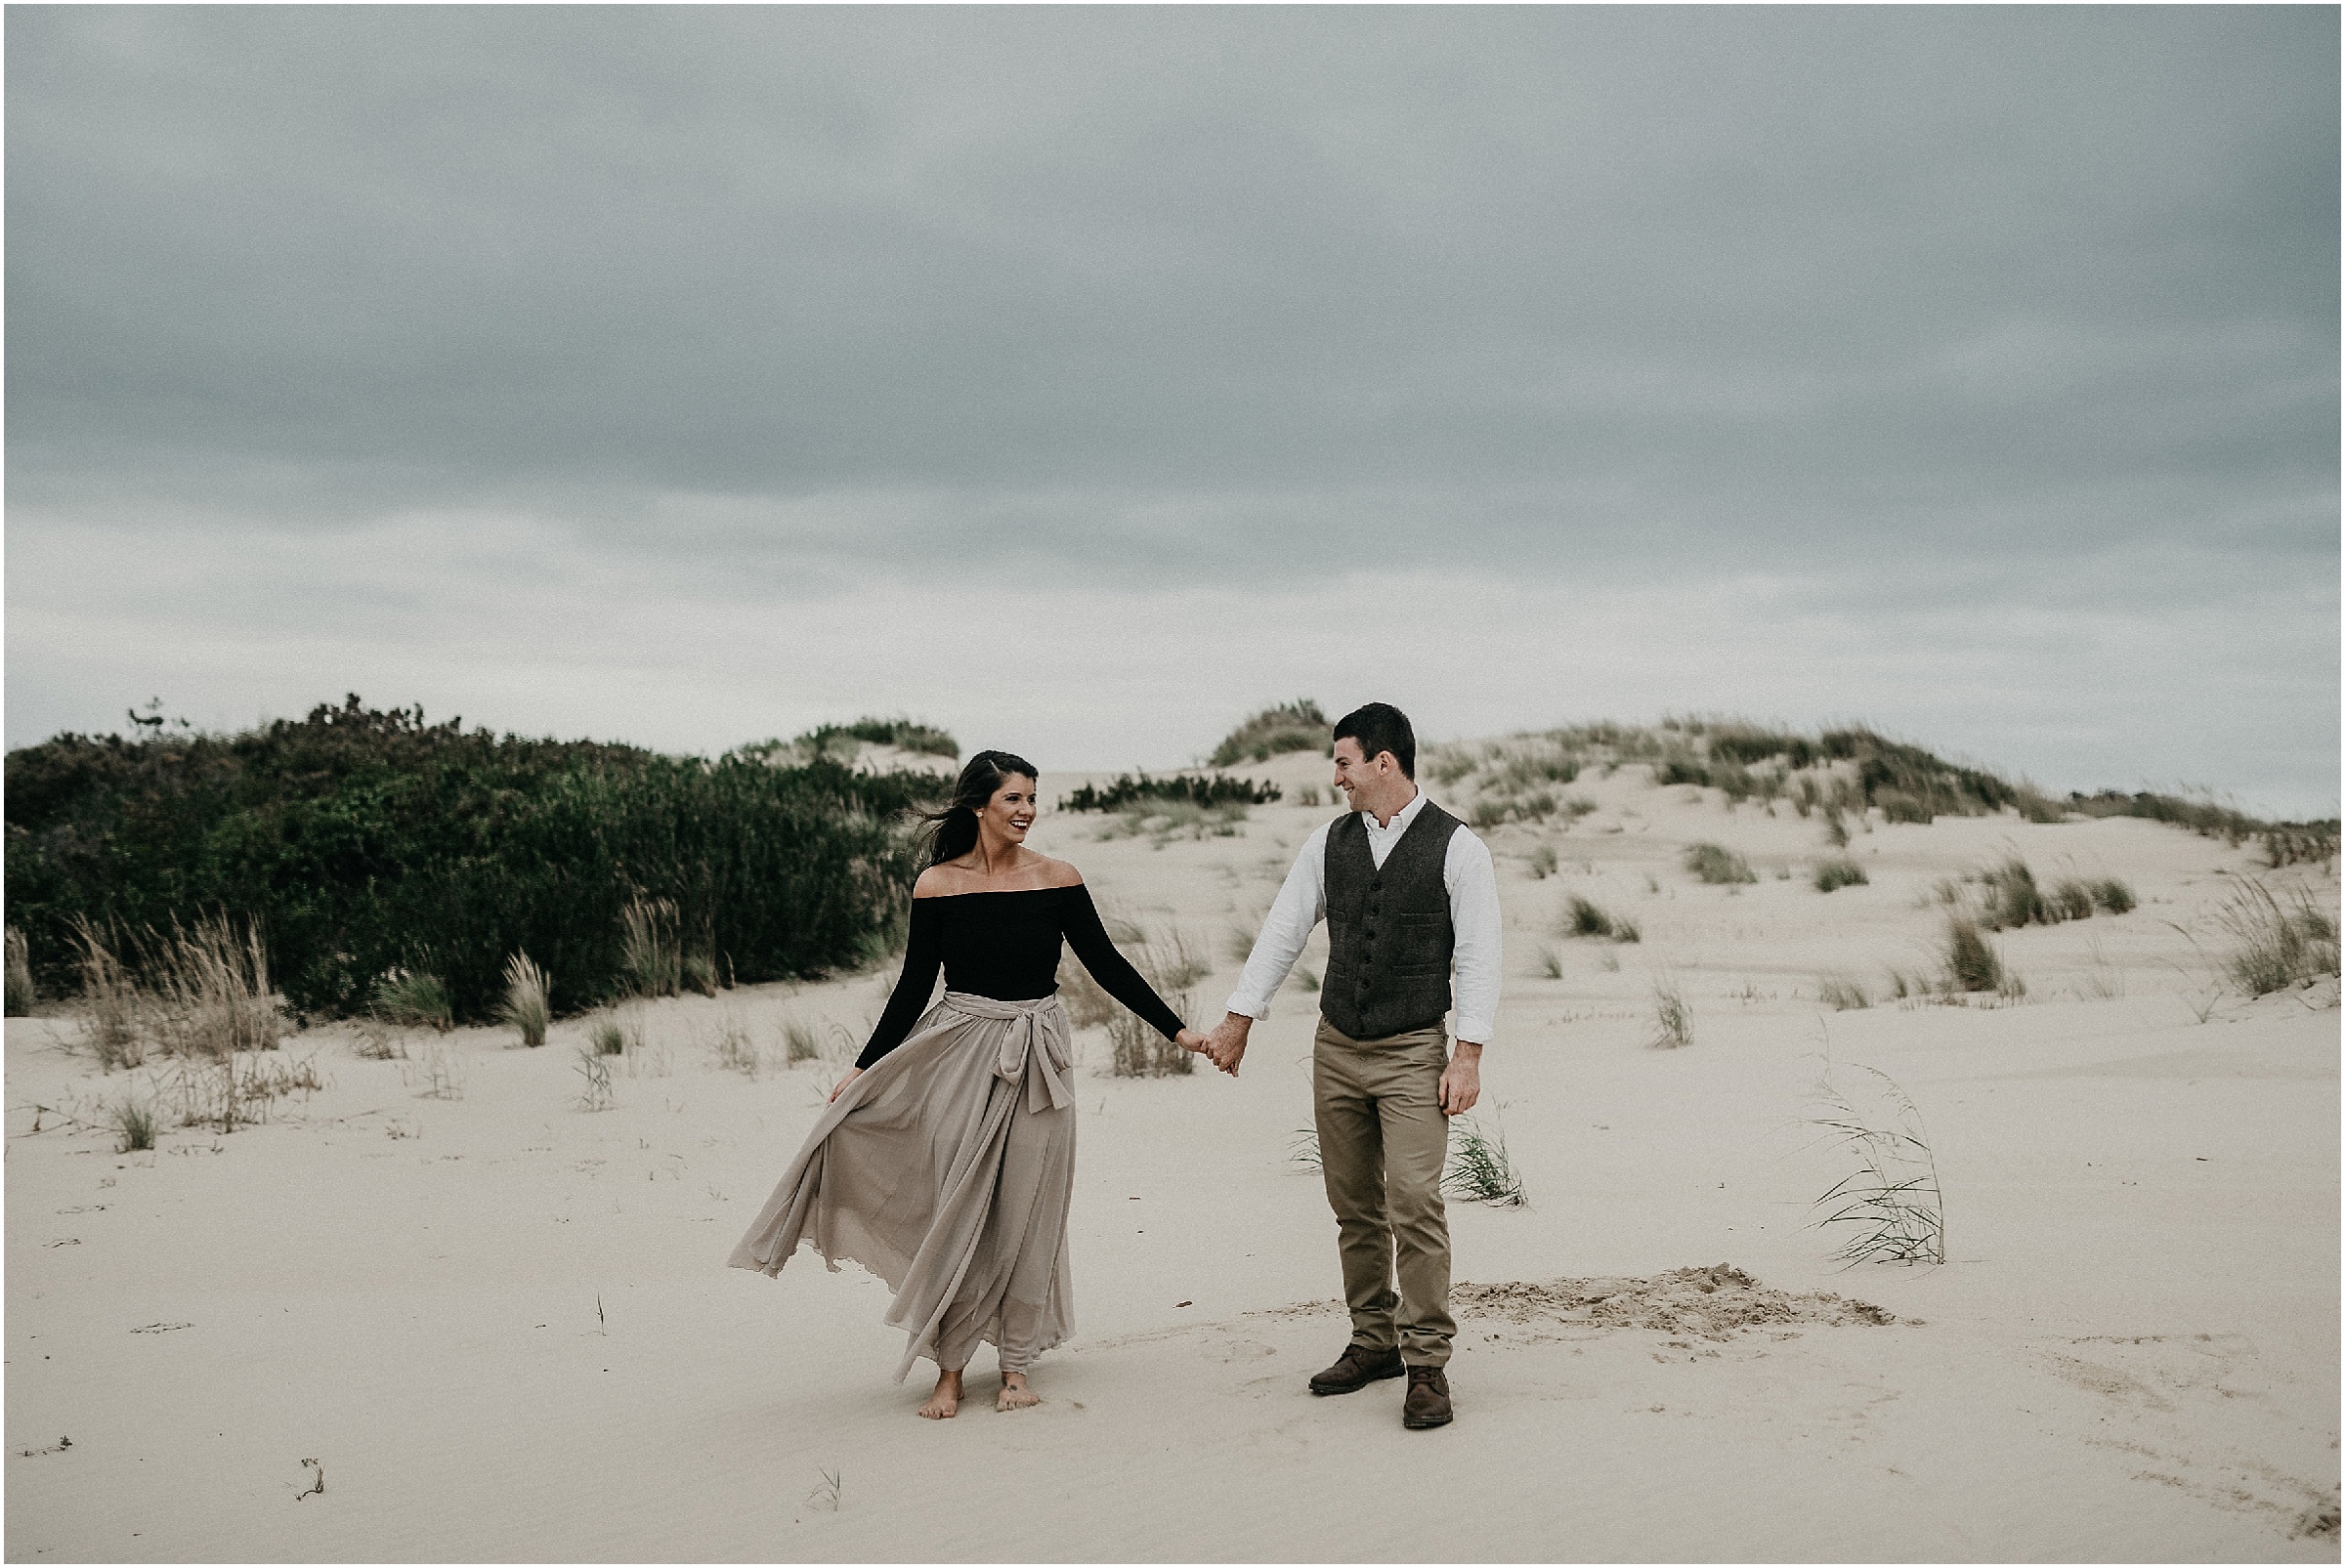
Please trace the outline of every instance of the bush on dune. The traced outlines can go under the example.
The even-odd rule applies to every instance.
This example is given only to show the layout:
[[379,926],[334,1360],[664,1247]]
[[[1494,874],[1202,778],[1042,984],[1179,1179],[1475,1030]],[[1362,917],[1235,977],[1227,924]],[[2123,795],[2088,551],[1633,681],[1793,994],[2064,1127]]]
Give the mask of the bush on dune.
[[13,920],[26,932],[34,977],[70,978],[84,956],[76,919],[135,932],[228,910],[258,925],[290,1001],[308,1011],[338,1016],[365,1008],[376,981],[397,971],[437,975],[454,1019],[490,1018],[506,995],[506,956],[521,950],[564,980],[564,997],[580,1008],[620,994],[628,907],[664,899],[721,975],[751,982],[812,975],[869,960],[897,939],[914,869],[902,814],[945,791],[949,782],[927,773],[858,774],[829,759],[784,767],[753,747],[710,761],[597,742],[528,740],[424,721],[420,710],[369,710],[357,699],[236,736],[64,737],[8,754],[6,891]]
[[1302,699],[1265,708],[1250,716],[1220,742],[1208,759],[1212,767],[1224,768],[1243,762],[1262,762],[1286,752],[1309,750],[1326,751],[1331,748],[1332,722],[1313,699]]

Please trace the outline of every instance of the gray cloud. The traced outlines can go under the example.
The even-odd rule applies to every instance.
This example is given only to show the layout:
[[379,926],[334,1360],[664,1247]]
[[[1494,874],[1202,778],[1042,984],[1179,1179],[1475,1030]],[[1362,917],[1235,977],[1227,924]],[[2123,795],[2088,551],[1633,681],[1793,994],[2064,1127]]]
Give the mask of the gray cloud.
[[[490,8],[18,8],[7,18],[11,498],[64,533],[140,519],[184,559],[326,533],[359,552],[405,514],[531,518],[567,553],[661,565],[715,600],[784,601],[974,569],[1080,583],[1309,583],[1343,560],[1573,586],[1806,573],[1809,593],[2053,614],[2091,589],[2144,623],[2197,597],[2336,573],[2338,17],[2328,8],[598,9]],[[2334,598],[2286,621],[2334,690]]]

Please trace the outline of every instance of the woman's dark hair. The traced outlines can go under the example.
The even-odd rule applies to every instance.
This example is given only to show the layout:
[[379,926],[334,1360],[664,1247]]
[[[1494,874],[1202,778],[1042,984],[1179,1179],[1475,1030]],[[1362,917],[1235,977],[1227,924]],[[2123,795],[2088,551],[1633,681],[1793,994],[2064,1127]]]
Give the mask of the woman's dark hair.
[[1033,764],[1014,754],[997,750],[981,750],[973,755],[959,773],[952,801],[939,811],[921,814],[928,826],[929,853],[926,865],[932,866],[962,857],[977,845],[979,834],[977,812],[989,802],[1006,777],[1021,776],[1039,782],[1039,774]]

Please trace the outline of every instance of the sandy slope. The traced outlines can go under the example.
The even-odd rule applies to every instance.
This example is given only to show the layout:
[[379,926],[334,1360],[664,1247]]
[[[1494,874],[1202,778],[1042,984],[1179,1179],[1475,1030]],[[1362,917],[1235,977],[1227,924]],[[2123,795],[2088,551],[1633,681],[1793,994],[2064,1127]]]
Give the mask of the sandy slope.
[[[361,1060],[338,1030],[303,1035],[329,1086],[229,1138],[179,1130],[140,1157],[60,1120],[125,1089],[68,1052],[69,1018],[8,1023],[7,1549],[12,1559],[660,1558],[1994,1558],[2334,1560],[2338,1446],[2338,1018],[2333,992],[2218,1002],[2190,942],[2249,855],[2145,822],[1946,821],[1857,835],[1872,884],[1824,895],[1771,871],[1820,853],[1818,825],[1649,784],[1633,769],[1574,785],[1602,808],[1568,828],[1497,830],[1512,979],[1485,1088],[1532,1201],[1521,1209],[1452,1206],[1459,1277],[1483,1282],[1626,1277],[1728,1262],[1777,1291],[1859,1296],[1902,1320],[1892,1327],[1770,1321],[1721,1335],[1544,1317],[1468,1316],[1453,1375],[1461,1419],[1432,1434],[1398,1427],[1398,1385],[1315,1401],[1300,1381],[1341,1348],[1332,1226],[1313,1176],[1287,1156],[1307,1116],[1308,995],[1292,985],[1239,1079],[1111,1080],[1102,1037],[1088,1038],[1074,1249],[1081,1339],[1044,1361],[1040,1410],[996,1417],[982,1357],[968,1414],[941,1426],[914,1420],[877,1282],[802,1260],[776,1283],[719,1265],[813,1118],[833,1066],[779,1067],[786,1016],[864,1030],[892,976],[752,990],[652,1007],[607,1111],[579,1108],[576,1020],[533,1053],[488,1030],[453,1037],[461,1098],[430,1098],[424,1064]],[[2023,1006],[1820,1009],[1816,975],[1919,968],[1940,917],[1929,886],[2010,846],[2048,874],[2064,864],[2127,877],[2145,901],[2133,913],[1999,938],[2031,993]],[[1215,1015],[1235,972],[1226,933],[1263,908],[1317,810],[1282,804],[1226,839],[1094,842],[1084,819],[1046,818],[1037,842],[1076,860],[1104,900],[1143,926],[1176,921],[1220,971],[1195,989],[1194,1017]],[[1838,1268],[1811,1203],[1850,1168],[1810,1123],[1825,1066],[1854,1094],[1885,1072],[1919,1105],[1946,1193],[1948,1266]],[[1559,942],[1546,934],[1572,891],[1636,916],[1639,946]],[[1695,884],[1676,859],[1697,837],[1742,848],[1764,880],[1735,890]],[[1650,1050],[1654,973],[1675,973],[1693,1006],[1693,1045]],[[716,1066],[712,1041],[731,1021],[766,1055],[755,1078]],[[1552,843],[1563,873],[1534,880],[1527,854]],[[1315,758],[1266,770],[1315,782]]]

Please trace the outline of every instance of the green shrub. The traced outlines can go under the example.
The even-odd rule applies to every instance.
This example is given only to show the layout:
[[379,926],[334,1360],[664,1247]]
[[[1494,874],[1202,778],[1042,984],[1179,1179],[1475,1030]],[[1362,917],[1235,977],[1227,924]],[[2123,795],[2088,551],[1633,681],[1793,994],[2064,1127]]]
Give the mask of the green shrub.
[[896,931],[916,868],[902,819],[907,808],[937,799],[950,781],[925,773],[856,774],[831,760],[780,766],[756,746],[710,761],[600,743],[527,740],[424,723],[419,710],[369,710],[356,699],[237,736],[62,737],[8,754],[6,893],[12,920],[26,932],[34,977],[64,990],[82,958],[74,918],[135,933],[226,909],[264,930],[284,995],[304,1011],[342,1016],[364,1008],[372,978],[396,968],[437,973],[457,1020],[491,1017],[502,997],[505,955],[524,950],[564,978],[566,1002],[586,1007],[622,994],[622,912],[633,899],[668,900],[719,971],[746,983],[808,977],[863,962]]
[[795,738],[791,744],[807,757],[851,761],[861,743],[884,745],[918,754],[957,760],[961,752],[957,741],[945,731],[905,718],[867,717],[845,724],[826,724]]
[[447,986],[436,974],[395,968],[377,979],[369,995],[370,1011],[381,1021],[400,1027],[427,1027],[445,1033],[454,1026]]
[[1713,843],[1692,844],[1684,853],[1684,865],[1705,884],[1755,883],[1758,879],[1745,859],[1738,853]]
[[1087,784],[1069,793],[1060,802],[1062,809],[1080,812],[1121,812],[1155,803],[1181,804],[1204,808],[1242,807],[1277,802],[1283,793],[1277,784],[1234,778],[1182,776],[1154,779],[1145,774],[1121,776],[1104,789]]
[[1867,884],[1869,879],[1863,868],[1852,858],[1841,857],[1823,860],[1817,864],[1813,878],[1813,884],[1819,892],[1828,893],[1842,887]]
[[1332,723],[1312,699],[1302,699],[1269,707],[1251,715],[1219,742],[1209,759],[1211,767],[1223,768],[1249,761],[1258,763],[1287,752],[1305,750],[1332,751]]

